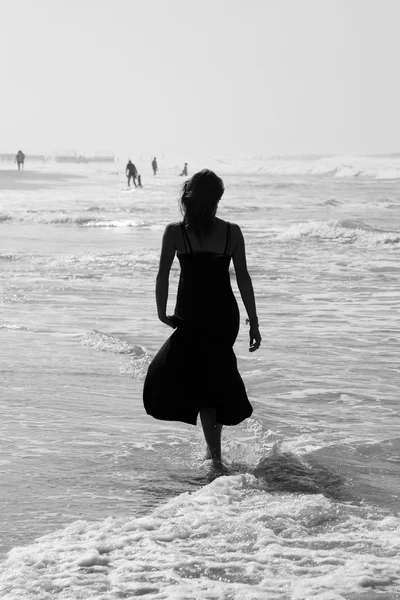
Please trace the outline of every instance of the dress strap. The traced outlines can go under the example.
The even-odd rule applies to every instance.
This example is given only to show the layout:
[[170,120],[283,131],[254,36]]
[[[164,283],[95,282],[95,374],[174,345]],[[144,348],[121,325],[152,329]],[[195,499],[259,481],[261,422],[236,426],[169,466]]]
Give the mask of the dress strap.
[[185,247],[185,251],[188,253],[192,253],[193,252],[191,244],[184,224],[182,221],[181,226],[182,235]]
[[225,248],[224,253],[224,255],[228,254],[229,249],[230,245],[231,237],[231,226],[230,222],[227,222],[227,235]]

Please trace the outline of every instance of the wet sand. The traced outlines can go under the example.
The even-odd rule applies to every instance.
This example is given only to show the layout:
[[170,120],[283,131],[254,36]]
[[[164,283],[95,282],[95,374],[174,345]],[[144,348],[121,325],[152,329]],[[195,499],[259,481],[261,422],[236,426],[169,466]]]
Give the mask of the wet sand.
[[25,170],[9,169],[0,169],[0,190],[5,190],[9,189],[16,190],[36,190],[45,187],[54,187],[68,183],[69,184],[76,182],[82,183],[86,177],[82,175],[65,173],[46,173],[42,171]]

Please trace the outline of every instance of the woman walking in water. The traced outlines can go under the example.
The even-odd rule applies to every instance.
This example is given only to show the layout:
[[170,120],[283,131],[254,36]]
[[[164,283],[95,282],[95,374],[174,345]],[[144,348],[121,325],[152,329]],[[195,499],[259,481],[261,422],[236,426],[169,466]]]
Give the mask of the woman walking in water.
[[[208,450],[207,457],[217,464],[221,462],[221,431],[223,425],[236,425],[251,415],[252,411],[242,379],[239,373],[233,348],[239,329],[239,309],[230,284],[229,266],[232,257],[239,289],[248,317],[250,343],[249,352],[257,351],[261,342],[252,281],[247,269],[244,239],[240,227],[216,217],[218,204],[224,192],[223,181],[210,170],[204,169],[184,183],[181,198],[182,222],[169,224],[164,233],[156,285],[156,299],[159,320],[175,330],[156,355],[149,367],[144,385],[143,398],[146,412],[157,419],[181,421],[196,425],[199,413]],[[174,316],[166,315],[170,272],[175,253],[180,263],[181,270]]]

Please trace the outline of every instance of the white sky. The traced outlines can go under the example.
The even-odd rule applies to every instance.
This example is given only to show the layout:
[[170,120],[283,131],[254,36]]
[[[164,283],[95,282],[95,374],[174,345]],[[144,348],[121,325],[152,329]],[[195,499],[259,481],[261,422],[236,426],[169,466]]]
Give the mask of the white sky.
[[0,97],[0,151],[48,152],[73,148],[81,152],[107,151],[131,154],[173,154],[181,156],[218,155],[241,156],[278,153],[379,153],[400,151],[400,94],[399,71],[400,47],[400,0],[0,0],[0,70],[2,78]]

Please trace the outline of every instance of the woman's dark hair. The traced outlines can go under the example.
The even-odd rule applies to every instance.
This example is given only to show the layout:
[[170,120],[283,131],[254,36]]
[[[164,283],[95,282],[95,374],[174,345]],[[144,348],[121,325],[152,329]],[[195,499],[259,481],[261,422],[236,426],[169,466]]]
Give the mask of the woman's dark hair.
[[212,170],[204,169],[195,174],[183,184],[180,206],[183,217],[184,224],[200,239],[212,233],[214,223],[214,219],[219,201],[224,193],[224,187],[222,179],[217,176]]

